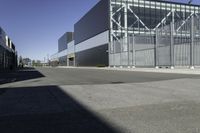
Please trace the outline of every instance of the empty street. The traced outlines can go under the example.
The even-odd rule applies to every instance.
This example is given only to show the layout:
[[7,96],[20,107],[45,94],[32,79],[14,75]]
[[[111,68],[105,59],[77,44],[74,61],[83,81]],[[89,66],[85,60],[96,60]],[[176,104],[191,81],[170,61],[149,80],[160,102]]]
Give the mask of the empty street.
[[99,133],[110,132],[117,133],[119,132],[126,133],[199,133],[200,131],[200,76],[196,75],[170,74],[139,72],[131,72],[95,69],[75,68],[38,68],[36,69],[25,69],[6,74],[1,74],[0,79],[0,132],[5,133],[30,133],[34,132],[41,133],[47,132],[49,133],[84,132]]

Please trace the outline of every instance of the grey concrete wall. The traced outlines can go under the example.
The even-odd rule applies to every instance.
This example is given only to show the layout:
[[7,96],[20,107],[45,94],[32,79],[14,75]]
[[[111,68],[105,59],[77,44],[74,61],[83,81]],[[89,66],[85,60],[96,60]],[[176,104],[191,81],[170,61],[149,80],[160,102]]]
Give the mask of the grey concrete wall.
[[108,48],[108,44],[105,44],[103,45],[89,49],[79,52],[77,52],[75,56],[76,60],[76,62],[75,60],[77,66],[91,66],[104,65],[108,66],[108,51],[107,53]]
[[71,32],[66,32],[64,35],[59,38],[58,43],[58,52],[60,52],[66,49],[67,49],[67,44],[73,40],[73,34],[75,33]]
[[74,25],[74,30],[75,34],[74,37],[75,41],[75,45],[92,37],[109,29],[109,1],[107,0],[102,0],[95,6],[84,16]]

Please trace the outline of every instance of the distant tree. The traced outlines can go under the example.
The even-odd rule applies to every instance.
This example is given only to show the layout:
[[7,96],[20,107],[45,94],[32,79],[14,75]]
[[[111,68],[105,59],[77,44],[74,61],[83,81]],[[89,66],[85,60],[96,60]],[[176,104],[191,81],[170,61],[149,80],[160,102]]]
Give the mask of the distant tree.
[[32,60],[32,66],[35,66],[35,62],[36,64],[35,60]]
[[36,61],[37,64],[41,64],[41,61],[39,60]]
[[40,60],[33,60],[32,62],[32,66],[35,67],[42,66],[42,64]]

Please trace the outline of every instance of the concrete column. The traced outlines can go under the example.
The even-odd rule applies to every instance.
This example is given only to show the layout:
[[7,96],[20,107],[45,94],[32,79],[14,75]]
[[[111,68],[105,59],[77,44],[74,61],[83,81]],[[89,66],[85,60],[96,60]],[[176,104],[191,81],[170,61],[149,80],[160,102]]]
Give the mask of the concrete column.
[[192,16],[191,19],[191,28],[190,26],[191,30],[190,37],[191,38],[190,49],[190,68],[193,69],[194,69],[194,16]]
[[126,46],[127,44],[127,52],[128,56],[127,54],[128,62],[128,68],[130,68],[130,61],[129,63],[130,59],[130,50],[129,43],[128,39],[129,41],[128,36],[128,13],[127,15],[128,9],[128,4],[126,1],[124,9],[124,22],[125,36],[125,42],[124,42]]
[[159,68],[158,59],[158,35],[159,33],[157,28],[156,29],[155,43],[155,53],[154,51],[155,55],[154,53],[155,59],[155,68],[158,69]]
[[[109,16],[110,26],[109,37],[108,50],[108,59],[109,57],[108,61],[109,63],[109,67],[111,67],[110,61],[111,62],[110,58],[111,52],[111,45],[113,45],[113,42],[112,31],[113,24],[112,19],[112,7],[111,0],[109,0]],[[115,65],[114,63],[113,65]],[[114,56],[113,57],[114,59]]]
[[170,26],[171,26],[171,35],[170,39],[171,37],[170,46],[170,59],[171,65],[171,69],[174,69],[174,64],[175,66],[174,61],[174,22],[172,22]]
[[69,59],[67,55],[67,66],[69,66]]
[[76,65],[76,58],[74,54],[74,62],[73,60],[74,64],[74,68]]
[[135,36],[133,34],[133,41],[132,46],[133,44],[132,49],[133,47],[132,52],[132,64],[133,64],[132,68],[135,68],[136,66],[136,57],[135,44]]

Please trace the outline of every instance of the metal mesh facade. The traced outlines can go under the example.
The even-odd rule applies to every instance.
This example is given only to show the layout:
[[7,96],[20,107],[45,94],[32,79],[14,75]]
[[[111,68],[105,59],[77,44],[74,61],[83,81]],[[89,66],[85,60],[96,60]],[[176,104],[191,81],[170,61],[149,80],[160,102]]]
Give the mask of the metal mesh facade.
[[110,66],[139,66],[143,67],[166,66],[200,66],[200,29],[199,31],[200,23],[199,19],[200,8],[199,6],[176,3],[159,1],[141,0],[110,0],[110,31],[109,60]]

